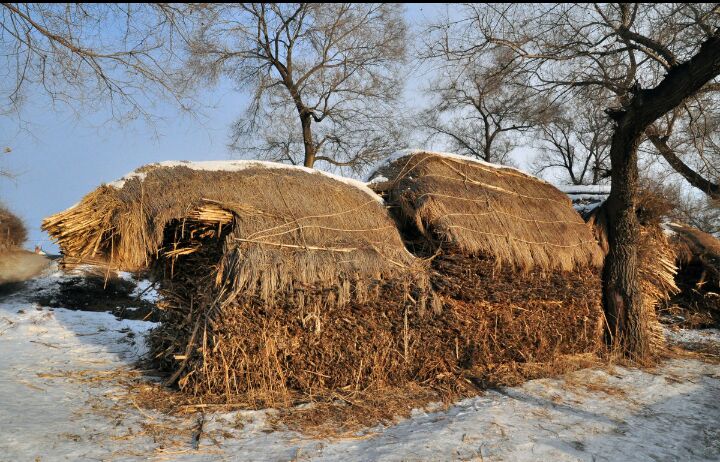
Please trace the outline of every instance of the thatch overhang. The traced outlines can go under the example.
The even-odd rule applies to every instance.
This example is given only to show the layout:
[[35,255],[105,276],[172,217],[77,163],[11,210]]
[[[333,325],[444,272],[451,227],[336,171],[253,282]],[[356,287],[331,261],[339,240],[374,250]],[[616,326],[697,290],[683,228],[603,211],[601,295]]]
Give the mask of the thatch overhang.
[[704,269],[715,285],[720,286],[720,240],[713,236],[698,229],[688,225],[676,223],[667,223],[662,225],[668,233],[670,241],[674,244],[678,264],[683,265],[694,263],[699,263]]
[[349,281],[399,277],[409,272],[416,261],[405,248],[393,221],[379,197],[361,183],[309,169],[256,161],[220,161],[191,163],[169,162],[144,166],[117,182],[101,186],[83,198],[76,206],[47,218],[42,226],[58,243],[67,261],[101,261],[114,269],[136,271],[149,267],[161,257],[176,257],[194,252],[202,245],[202,239],[218,237],[224,240],[222,260],[218,266],[218,281],[228,282],[235,291],[247,290],[256,291],[265,298],[292,285],[309,285],[320,287],[343,285]]
[[603,256],[589,226],[572,207],[570,199],[551,184],[512,168],[481,162],[462,156],[424,151],[407,151],[395,155],[375,170],[369,178],[373,188],[382,195],[400,221],[412,224],[425,238],[440,246],[453,247],[464,253],[494,257],[499,265],[506,265],[522,270],[537,268],[544,270],[570,270],[584,266],[601,266]]

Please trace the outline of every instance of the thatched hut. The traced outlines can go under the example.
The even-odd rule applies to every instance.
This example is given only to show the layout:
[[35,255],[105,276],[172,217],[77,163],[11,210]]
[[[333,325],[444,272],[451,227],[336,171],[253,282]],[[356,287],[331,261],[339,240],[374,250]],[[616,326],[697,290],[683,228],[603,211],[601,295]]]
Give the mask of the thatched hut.
[[442,302],[443,319],[460,318],[484,339],[463,335],[458,340],[466,364],[473,364],[477,373],[494,381],[493,369],[525,366],[551,360],[559,355],[595,351],[600,347],[603,329],[599,271],[603,256],[591,230],[573,208],[567,196],[548,183],[517,170],[450,154],[421,151],[405,151],[394,156],[373,171],[369,179],[373,188],[384,197],[408,246],[415,254],[427,258],[431,265],[431,284],[436,295]]
[[22,221],[7,209],[0,205],[0,251],[21,246],[27,240],[27,231]]
[[144,166],[117,182],[99,187],[75,206],[44,221],[43,227],[58,242],[67,262],[100,261],[112,268],[134,271],[149,269],[160,279],[165,313],[162,325],[151,334],[152,355],[182,389],[212,399],[259,405],[283,403],[297,394],[320,395],[325,391],[405,383],[424,365],[403,355],[418,345],[408,332],[413,322],[402,309],[411,300],[421,305],[426,298],[423,265],[405,249],[399,234],[379,197],[362,183],[308,169],[264,162],[236,161],[230,162],[166,163]]
[[688,225],[676,223],[664,223],[663,228],[666,233],[675,253],[678,270],[675,281],[680,291],[666,304],[671,313],[679,309],[685,323],[693,327],[708,327],[720,325],[720,240],[709,234]]

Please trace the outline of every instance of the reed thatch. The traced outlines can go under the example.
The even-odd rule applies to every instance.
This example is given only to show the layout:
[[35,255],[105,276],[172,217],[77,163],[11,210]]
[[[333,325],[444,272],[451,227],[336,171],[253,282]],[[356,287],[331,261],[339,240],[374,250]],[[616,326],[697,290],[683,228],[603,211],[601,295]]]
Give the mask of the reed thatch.
[[435,298],[440,300],[443,319],[461,318],[465,328],[448,329],[445,335],[458,336],[457,364],[472,371],[473,377],[487,383],[508,383],[511,370],[525,370],[529,364],[545,363],[564,354],[581,354],[601,351],[604,319],[602,310],[598,264],[602,261],[602,254],[588,226],[572,208],[568,198],[552,186],[516,170],[483,163],[448,154],[413,151],[394,156],[370,176],[372,187],[385,197],[409,249],[430,261],[430,283]]
[[687,225],[675,223],[669,223],[664,226],[671,231],[670,239],[675,248],[679,265],[688,265],[695,262],[702,265],[707,274],[707,278],[717,285],[720,285],[720,240],[715,237],[696,228]]
[[411,151],[397,156],[377,169],[370,177],[374,189],[385,197],[403,226],[415,228],[425,241],[435,243],[434,247],[452,245],[465,254],[491,256],[500,264],[524,270],[539,268],[543,270],[559,269],[569,271],[582,266],[599,266],[602,262],[602,255],[589,227],[572,207],[570,199],[552,185],[514,169],[480,162],[467,158],[445,154],[420,151]]
[[692,328],[715,327],[720,326],[720,240],[711,235],[689,225],[674,223],[665,223],[664,227],[675,252],[678,269],[676,280],[679,291],[666,304],[666,309],[673,317],[673,321],[679,320],[681,324]]
[[27,240],[27,231],[22,221],[7,209],[0,205],[0,250],[13,248],[21,246]]
[[[74,208],[45,220],[44,227],[58,240],[67,260],[101,260],[115,268],[131,269],[151,267],[161,283],[163,322],[150,334],[150,350],[156,364],[169,373],[168,382],[206,402],[236,403],[252,407],[288,405],[301,400],[348,398],[393,387],[419,387],[449,398],[471,394],[484,384],[506,382],[510,370],[517,378],[560,355],[594,352],[601,347],[602,314],[597,269],[589,266],[567,273],[551,271],[547,254],[534,265],[514,264],[498,268],[492,256],[477,257],[447,252],[425,261],[409,254],[393,219],[372,191],[310,171],[248,164],[238,171],[202,171],[196,166],[163,165],[141,169],[119,184],[100,187]],[[571,253],[573,265],[589,264],[593,251],[589,248],[580,262],[580,253]],[[520,282],[515,267],[529,266]]]
[[[209,166],[202,164],[149,165],[140,169],[118,184],[102,186],[85,197],[78,205],[46,219],[42,227],[58,242],[67,261],[103,261],[114,269],[133,271],[149,267],[159,256],[173,257],[198,251],[201,237],[223,235],[225,249],[217,273],[217,281],[228,282],[235,292],[253,292],[268,302],[289,288],[311,285],[344,287],[344,294],[349,290],[348,280],[397,276],[413,264],[413,258],[405,249],[393,222],[372,192],[348,185],[334,178],[298,168],[290,169],[257,162],[235,162],[218,167],[231,170],[200,170]],[[170,227],[177,235],[169,239],[166,233]]]

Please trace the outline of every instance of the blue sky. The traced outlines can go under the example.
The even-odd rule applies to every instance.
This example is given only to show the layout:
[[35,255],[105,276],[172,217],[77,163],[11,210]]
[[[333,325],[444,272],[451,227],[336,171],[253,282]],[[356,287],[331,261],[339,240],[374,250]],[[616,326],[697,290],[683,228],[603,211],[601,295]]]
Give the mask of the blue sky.
[[[84,114],[81,119],[71,111],[51,108],[43,97],[30,97],[21,114],[22,122],[14,117],[0,117],[0,148],[9,147],[12,151],[8,154],[0,154],[0,169],[9,170],[17,176],[13,181],[0,177],[0,201],[6,204],[26,222],[30,236],[26,246],[42,245],[46,250],[56,252],[57,248],[39,228],[43,218],[71,206],[100,184],[114,180],[144,164],[170,159],[193,160],[228,159],[233,155],[227,148],[230,125],[241,113],[247,101],[246,96],[236,91],[226,82],[207,92],[202,98],[210,107],[201,118],[192,118],[182,113],[169,103],[160,103],[151,111],[162,118],[154,127],[141,120],[121,125],[103,122],[109,118],[106,111]],[[411,4],[407,6],[407,22],[414,30],[446,8],[441,5]],[[418,102],[422,83],[430,78],[426,71],[416,70],[405,89],[408,101]]]

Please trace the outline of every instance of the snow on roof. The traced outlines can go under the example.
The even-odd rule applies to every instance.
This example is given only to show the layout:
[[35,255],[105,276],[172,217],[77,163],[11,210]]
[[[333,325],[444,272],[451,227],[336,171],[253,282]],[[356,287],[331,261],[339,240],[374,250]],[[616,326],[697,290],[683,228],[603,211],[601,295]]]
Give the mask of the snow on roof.
[[[354,179],[341,176],[315,169],[302,166],[283,164],[275,162],[255,160],[215,160],[211,161],[165,161],[149,165],[160,167],[176,167],[181,166],[200,171],[223,171],[236,172],[253,168],[280,169],[298,170],[313,174],[320,174],[361,190],[381,204],[384,203],[383,199],[368,187],[364,182]],[[147,172],[139,172],[136,170],[117,180],[106,184],[117,189],[122,188],[127,181],[133,178],[137,178],[143,182]]]
[[660,226],[665,235],[672,236],[677,234],[676,228],[683,228],[683,225],[678,223],[667,220],[662,220]]
[[569,195],[609,195],[611,187],[610,185],[558,185],[554,185],[561,191]]
[[577,185],[558,184],[554,185],[561,191],[568,195],[573,203],[573,206],[580,214],[585,215],[591,212],[607,200],[611,187],[608,185]]
[[374,165],[369,174],[366,181],[371,183],[375,182],[372,177],[379,169],[403,157],[411,155],[424,153],[462,161],[475,163],[498,170],[504,169],[513,170],[527,177],[549,184],[548,182],[538,177],[532,175],[517,168],[504,165],[491,163],[475,158],[458,154],[420,149],[405,149],[397,151]]

